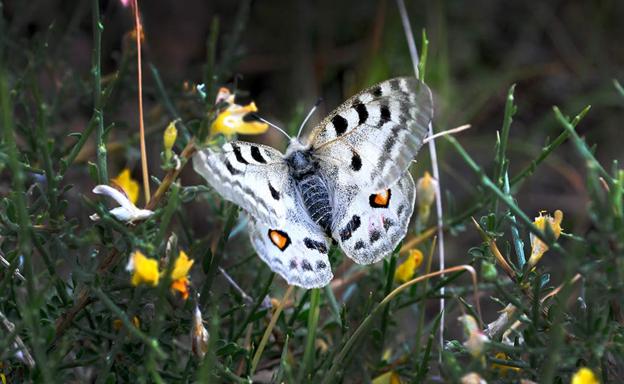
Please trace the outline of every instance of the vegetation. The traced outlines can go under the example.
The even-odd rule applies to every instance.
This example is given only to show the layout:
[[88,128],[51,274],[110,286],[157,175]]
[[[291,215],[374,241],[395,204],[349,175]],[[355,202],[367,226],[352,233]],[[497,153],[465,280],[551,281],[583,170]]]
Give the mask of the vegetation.
[[[22,28],[32,6],[0,3],[0,126],[0,378],[2,383],[33,382],[278,382],[295,383],[374,382],[464,382],[615,383],[624,380],[624,170],[613,154],[621,153],[611,121],[621,121],[624,91],[617,81],[599,84],[598,110],[609,107],[603,118],[578,100],[578,93],[536,119],[541,123],[527,129],[525,104],[512,82],[524,80],[525,72],[498,73],[485,78],[481,92],[507,93],[501,106],[488,97],[463,96],[454,85],[444,35],[454,30],[433,30],[430,53],[423,33],[420,72],[437,95],[436,132],[472,121],[472,130],[436,139],[442,176],[438,182],[424,172],[431,166],[424,148],[412,172],[418,181],[418,207],[404,243],[383,263],[364,267],[355,265],[335,247],[329,252],[335,279],[328,287],[308,291],[288,286],[256,257],[247,239],[245,215],[234,205],[224,201],[192,172],[189,161],[198,147],[220,143],[240,133],[260,133],[267,128],[246,114],[256,107],[237,100],[257,96],[237,79],[238,67],[245,59],[245,29],[261,21],[249,16],[264,4],[240,1],[233,18],[215,16],[210,23],[203,62],[192,83],[163,79],[156,62],[144,57],[139,77],[137,43],[150,44],[150,20],[145,17],[146,34],[132,16],[136,6],[95,1],[75,3],[66,24],[51,22],[31,35]],[[386,52],[397,60],[372,58],[352,82],[334,76],[330,83],[363,87],[375,81],[411,71],[412,65],[395,3],[382,4],[388,19]],[[114,61],[105,56],[102,40],[114,8],[125,13],[126,30]],[[89,69],[68,53],[68,41],[82,24],[90,26],[92,54]],[[440,182],[447,261],[445,271],[438,270],[439,240],[435,204],[435,183]],[[482,111],[489,102],[500,117],[495,131],[479,130]],[[304,104],[278,109],[282,116],[292,115],[286,129],[292,134],[305,113]],[[233,131],[227,131],[216,122],[234,107],[244,110]],[[562,197],[531,202],[526,191],[532,186]],[[598,146],[577,131],[590,121],[592,131],[605,132]],[[568,193],[549,172],[556,167],[578,190]],[[153,193],[132,178],[148,174]],[[270,132],[262,137],[279,147],[278,138]],[[145,117],[138,110],[141,97],[147,102]],[[234,102],[221,87],[226,86],[238,97]],[[553,139],[525,132],[547,132]],[[444,13],[439,4],[431,14]],[[595,14],[608,18],[603,8]],[[414,5],[409,12],[421,16]]]

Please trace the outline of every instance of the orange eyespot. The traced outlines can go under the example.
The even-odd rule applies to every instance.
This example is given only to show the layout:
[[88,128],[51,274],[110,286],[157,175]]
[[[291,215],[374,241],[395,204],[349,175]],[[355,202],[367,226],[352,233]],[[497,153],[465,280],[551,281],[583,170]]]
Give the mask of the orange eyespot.
[[279,230],[269,230],[268,235],[272,243],[279,249],[283,251],[287,248],[291,241],[287,233],[284,232]]
[[380,208],[384,208],[388,207],[390,201],[391,195],[391,191],[392,190],[388,189],[386,191],[376,194],[371,194],[369,200],[371,207]]

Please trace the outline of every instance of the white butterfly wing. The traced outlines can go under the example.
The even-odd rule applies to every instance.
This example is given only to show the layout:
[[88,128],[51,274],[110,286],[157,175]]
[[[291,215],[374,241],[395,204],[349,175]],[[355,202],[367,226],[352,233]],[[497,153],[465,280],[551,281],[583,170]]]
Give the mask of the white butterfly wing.
[[193,158],[194,169],[207,180],[210,185],[226,199],[240,206],[250,215],[249,232],[252,244],[260,257],[274,271],[280,274],[288,283],[307,288],[321,287],[327,285],[333,277],[328,257],[329,245],[326,235],[309,217],[305,209],[301,204],[294,180],[290,176],[281,154],[275,149],[261,145],[242,142],[226,143],[219,152],[209,148],[201,150]]
[[392,252],[407,233],[410,219],[414,209],[415,191],[414,182],[409,172],[405,172],[391,187],[381,192],[372,187],[362,188],[351,186],[336,186],[334,193],[334,219],[332,229],[332,237],[339,243],[345,254],[359,264],[369,264],[377,262]]
[[[335,180],[337,185],[344,185],[355,180],[361,185],[370,187],[374,190],[381,191],[393,184],[406,170],[422,145],[428,131],[428,127],[433,115],[433,104],[430,90],[425,84],[414,78],[395,78],[376,85],[350,98],[328,116],[313,132],[309,140],[314,154],[317,158],[328,179]],[[342,164],[341,169],[353,174],[353,178],[341,179],[342,174],[331,174],[327,168],[327,163]]]
[[302,211],[296,211],[289,215],[282,225],[277,229],[254,219],[250,220],[249,227],[249,234],[253,245],[261,259],[270,266],[273,271],[279,274],[291,285],[299,286],[307,289],[323,287],[329,283],[333,277],[328,256],[330,246],[326,236],[317,225],[311,222],[307,216],[299,215]]
[[288,186],[289,175],[288,168],[279,151],[267,146],[236,141],[225,144],[219,151],[209,148],[198,151],[193,157],[193,167],[211,186],[215,190],[226,199],[238,205],[258,220],[275,226],[285,217],[287,207],[283,202],[283,198],[289,198],[284,192]]

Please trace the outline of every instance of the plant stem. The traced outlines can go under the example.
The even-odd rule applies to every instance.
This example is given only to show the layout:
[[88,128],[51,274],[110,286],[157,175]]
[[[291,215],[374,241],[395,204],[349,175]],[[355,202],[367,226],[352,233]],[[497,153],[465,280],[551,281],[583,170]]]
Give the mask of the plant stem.
[[115,316],[121,320],[128,332],[138,338],[145,346],[156,354],[160,359],[165,359],[168,355],[159,347],[157,340],[151,338],[135,327],[124,311],[120,308],[99,288],[95,288],[94,293],[110,311],[114,313]]
[[0,109],[4,142],[8,156],[8,163],[12,176],[13,200],[16,212],[18,226],[18,251],[23,258],[27,292],[27,302],[18,302],[19,309],[30,331],[30,338],[36,364],[45,382],[51,382],[52,375],[42,342],[43,338],[41,334],[39,314],[39,302],[36,291],[32,255],[32,245],[30,237],[32,228],[25,198],[24,187],[26,180],[24,173],[19,161],[13,121],[13,108],[9,91],[8,77],[2,62],[0,66],[0,102]]
[[309,381],[308,377],[314,363],[315,351],[316,330],[317,329],[320,311],[320,288],[315,288],[311,290],[310,299],[310,306],[308,314],[308,318],[306,342],[303,358],[303,366],[300,374],[299,381],[301,383]]
[[145,139],[145,133],[143,113],[142,72],[141,55],[141,40],[143,31],[139,16],[138,0],[133,0],[133,7],[135,22],[136,43],[137,53],[137,76],[138,96],[139,118],[139,129],[140,141],[141,163],[145,204],[149,204],[150,197],[149,175]]
[[107,152],[104,135],[104,126],[102,104],[101,77],[101,38],[103,29],[103,25],[100,18],[99,0],[92,0],[93,30],[93,63],[92,67],[94,100],[94,105],[93,120],[97,130],[96,137],[97,141],[96,146],[96,151],[98,170],[98,184],[108,184],[107,159]]
[[255,353],[252,360],[249,376],[253,376],[262,354],[271,333],[283,309],[285,304],[289,298],[295,286],[289,286],[287,290],[275,311],[272,316],[269,324],[266,329]]
[[460,270],[466,270],[470,272],[472,276],[474,290],[474,298],[480,318],[481,315],[480,305],[478,299],[476,273],[472,267],[468,265],[461,265],[442,270],[437,271],[421,276],[417,277],[403,284],[396,288],[371,310],[369,314],[362,322],[347,341],[340,351],[335,357],[330,370],[323,379],[322,384],[327,384],[335,382],[339,379],[337,377],[338,370],[344,362],[348,354],[362,335],[371,324],[376,315],[392,300],[401,292],[411,286],[417,283],[431,278],[437,276]]

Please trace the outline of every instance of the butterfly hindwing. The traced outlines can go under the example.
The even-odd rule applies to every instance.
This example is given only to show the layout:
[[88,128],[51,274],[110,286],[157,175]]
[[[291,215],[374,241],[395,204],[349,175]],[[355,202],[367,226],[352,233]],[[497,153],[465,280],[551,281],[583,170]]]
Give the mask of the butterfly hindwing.
[[322,287],[328,284],[333,276],[328,256],[330,246],[325,235],[318,226],[311,222],[307,216],[301,215],[302,211],[290,212],[287,218],[279,227],[272,227],[259,221],[252,219],[249,224],[249,233],[251,241],[259,256],[275,272],[281,275],[289,284],[299,286],[308,289]]
[[224,144],[220,151],[208,148],[198,151],[193,158],[193,164],[195,171],[205,178],[212,187],[224,198],[237,204],[252,216],[269,224],[275,224],[285,217],[287,205],[283,199],[294,199],[293,195],[288,197],[286,191],[289,179],[288,168],[284,161],[280,152],[268,146],[237,141]]
[[375,189],[343,186],[336,186],[334,193],[335,206],[332,236],[339,244],[347,256],[360,264],[369,264],[377,262],[392,252],[406,234],[411,216],[414,208],[415,190],[414,182],[409,172],[405,172],[395,183],[385,190],[377,193]]
[[[376,85],[352,97],[334,111],[312,132],[310,143],[322,169],[325,163],[343,162],[341,167],[357,174],[356,178],[364,185],[380,191],[395,182],[406,170],[420,148],[428,131],[428,127],[433,115],[433,108],[431,92],[425,84],[414,78],[395,78]],[[337,174],[326,174],[328,178],[337,177]],[[336,182],[342,183],[343,179]]]

